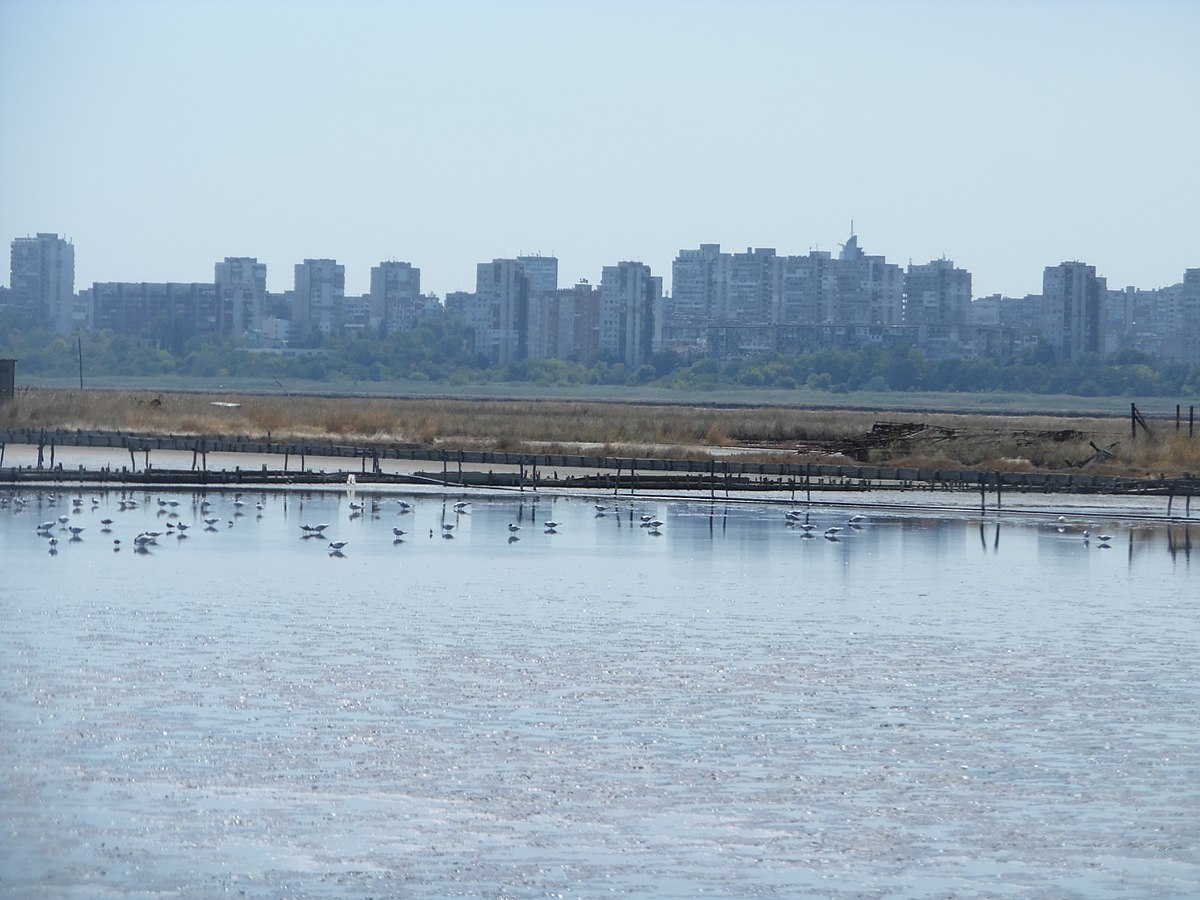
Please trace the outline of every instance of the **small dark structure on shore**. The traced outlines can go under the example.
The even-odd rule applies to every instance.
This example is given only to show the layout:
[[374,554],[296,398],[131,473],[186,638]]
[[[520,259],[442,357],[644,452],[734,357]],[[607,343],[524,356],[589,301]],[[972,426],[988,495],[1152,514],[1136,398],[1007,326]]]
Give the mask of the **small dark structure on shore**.
[[10,399],[15,395],[15,373],[16,359],[0,359],[0,402]]

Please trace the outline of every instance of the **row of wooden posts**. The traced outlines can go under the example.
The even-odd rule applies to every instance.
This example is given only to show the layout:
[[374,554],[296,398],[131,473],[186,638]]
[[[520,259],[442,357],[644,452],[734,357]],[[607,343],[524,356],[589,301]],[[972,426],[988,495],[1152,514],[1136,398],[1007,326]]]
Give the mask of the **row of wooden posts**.
[[[1139,411],[1135,403],[1131,402],[1130,411],[1131,439],[1137,440],[1139,426],[1146,436],[1153,436],[1153,429]],[[1188,407],[1187,420],[1187,431],[1189,439],[1195,436],[1195,408],[1192,404]],[[1183,424],[1182,405],[1177,403],[1175,413],[1175,433],[1181,432]]]

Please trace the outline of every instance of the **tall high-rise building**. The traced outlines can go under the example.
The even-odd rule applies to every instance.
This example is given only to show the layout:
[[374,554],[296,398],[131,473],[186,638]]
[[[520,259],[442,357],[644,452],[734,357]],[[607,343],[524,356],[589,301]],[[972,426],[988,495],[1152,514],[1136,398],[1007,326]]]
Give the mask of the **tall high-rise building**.
[[528,357],[532,359],[562,359],[587,360],[597,352],[600,315],[599,291],[588,282],[581,282],[573,287],[533,296],[529,300],[529,326]]
[[826,251],[813,251],[805,256],[776,257],[773,271],[771,322],[779,324],[800,325],[823,324],[829,322],[830,308],[829,290],[836,261]]
[[923,265],[910,265],[904,277],[904,324],[923,325],[967,325],[971,306],[971,275],[968,271],[956,268],[951,260],[943,258]]
[[623,361],[630,370],[636,369],[648,361],[655,349],[658,335],[658,310],[662,301],[662,278],[652,274],[649,266],[637,261],[621,261],[616,266],[603,266],[600,290],[600,302],[601,312],[599,338],[600,350]]
[[294,288],[292,334],[293,339],[302,342],[311,342],[318,334],[325,335],[339,333],[343,327],[345,281],[344,266],[331,259],[306,259],[294,267]]
[[465,319],[475,328],[475,349],[495,365],[504,365],[526,358],[528,354],[528,283],[522,263],[516,259],[494,259],[491,263],[477,263],[476,289],[473,304],[475,308]]
[[903,271],[900,266],[886,262],[885,257],[868,255],[859,247],[856,235],[852,234],[841,250],[833,270],[833,291],[824,321],[841,324],[882,325],[900,325],[903,321]]
[[372,319],[383,322],[388,330],[394,332],[412,330],[419,316],[420,280],[420,269],[407,262],[385,261],[371,268],[370,293],[370,313]]
[[1185,270],[1184,279],[1178,292],[1172,319],[1174,326],[1172,335],[1164,344],[1164,354],[1176,359],[1193,364],[1200,363],[1200,268],[1190,268]]
[[214,269],[214,280],[220,303],[220,333],[224,335],[240,335],[262,331],[266,307],[266,265],[255,258],[241,257],[226,257],[223,262],[216,263]]
[[722,254],[719,269],[717,303],[714,320],[735,323],[765,323],[770,320],[771,292],[773,285],[773,268],[776,261],[775,250],[771,248],[747,248],[745,253]]
[[1043,338],[1051,347],[1060,360],[1071,360],[1084,353],[1103,353],[1105,349],[1105,303],[1107,295],[1106,279],[1096,276],[1095,267],[1078,261],[1071,261],[1044,268],[1041,314],[1041,327]]
[[558,259],[553,256],[532,255],[517,257],[527,282],[527,290],[529,298],[535,298],[545,294],[549,294],[558,290]]
[[29,321],[50,327],[60,334],[70,334],[86,326],[86,311],[77,308],[74,286],[74,246],[65,239],[50,233],[38,233],[35,237],[15,238],[11,244],[11,256],[9,304],[14,313]]

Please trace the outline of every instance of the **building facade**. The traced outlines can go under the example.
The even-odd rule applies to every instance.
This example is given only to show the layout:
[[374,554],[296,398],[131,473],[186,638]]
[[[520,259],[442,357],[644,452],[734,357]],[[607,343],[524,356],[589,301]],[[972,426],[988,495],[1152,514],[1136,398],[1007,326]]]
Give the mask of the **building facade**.
[[266,265],[255,258],[243,257],[228,257],[214,265],[214,281],[220,301],[220,333],[224,335],[244,335],[250,332],[262,332],[266,310]]
[[952,261],[943,258],[923,265],[910,265],[904,276],[904,320],[906,324],[919,325],[965,325],[969,322],[972,297],[971,273],[955,267]]
[[344,303],[345,281],[344,267],[332,259],[306,259],[294,267],[294,293],[292,317],[292,340],[304,343],[312,342],[320,336],[341,333],[344,323]]
[[1105,349],[1105,332],[1107,289],[1105,279],[1097,276],[1094,267],[1078,261],[1072,261],[1045,268],[1043,279],[1041,329],[1044,340],[1053,350],[1059,360],[1072,360],[1085,353],[1103,353]]
[[648,362],[656,347],[658,312],[662,299],[662,278],[652,275],[649,265],[634,261],[621,261],[616,266],[603,266],[600,290],[600,313],[599,342],[601,352],[623,362],[632,371]]
[[18,318],[51,328],[61,335],[72,334],[86,327],[87,320],[86,309],[77,304],[74,286],[75,257],[73,244],[53,233],[39,233],[34,237],[16,238],[11,242],[9,308]]
[[412,330],[420,316],[421,298],[420,269],[407,262],[386,261],[372,267],[370,278],[370,314],[375,323],[382,322],[387,331],[396,332]]
[[528,282],[520,260],[496,258],[489,263],[477,263],[476,289],[472,303],[474,307],[465,318],[475,331],[475,350],[495,365],[505,365],[526,358],[528,353]]

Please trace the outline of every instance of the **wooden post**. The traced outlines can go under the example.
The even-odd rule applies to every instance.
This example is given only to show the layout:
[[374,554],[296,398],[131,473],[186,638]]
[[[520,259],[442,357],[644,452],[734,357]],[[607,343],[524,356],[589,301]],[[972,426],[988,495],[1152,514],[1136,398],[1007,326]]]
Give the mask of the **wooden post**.
[[620,479],[622,466],[621,462],[618,460],[616,476],[614,483],[614,496],[617,496],[619,492]]
[[1172,481],[1169,488],[1167,512],[1166,514],[1169,519],[1171,515],[1172,506],[1174,494],[1174,481]]
[[1193,429],[1194,427],[1194,404],[1189,407],[1189,438],[1193,437],[1194,433]]
[[997,509],[1000,510],[1002,506],[1002,476],[1000,472],[996,472],[996,489]]
[[979,487],[981,499],[981,515],[986,515],[986,476],[981,473],[979,477]]
[[1136,404],[1131,401],[1131,410],[1130,414],[1131,426],[1131,439],[1136,441],[1137,427],[1137,417]]
[[444,450],[442,453],[443,469],[443,487],[447,486],[448,482],[447,477],[448,458],[447,454]]
[[131,472],[136,472],[136,459],[134,447],[130,446],[129,451],[131,459],[131,466],[130,468]]
[[1176,404],[1176,411],[1175,424],[1176,432],[1180,431],[1181,425],[1181,404]]

